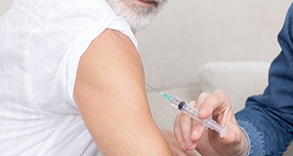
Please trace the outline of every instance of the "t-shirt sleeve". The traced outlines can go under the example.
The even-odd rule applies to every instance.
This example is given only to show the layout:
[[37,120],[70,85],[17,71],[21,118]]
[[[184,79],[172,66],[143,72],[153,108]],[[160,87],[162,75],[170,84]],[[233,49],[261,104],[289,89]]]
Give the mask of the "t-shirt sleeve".
[[132,40],[133,44],[137,47],[137,42],[130,28],[124,19],[120,17],[116,16],[113,17],[106,20],[102,21],[96,25],[93,25],[88,29],[82,33],[78,36],[76,38],[72,44],[71,48],[68,51],[67,56],[68,54],[67,67],[67,78],[66,76],[67,82],[68,100],[70,100],[70,103],[76,106],[76,105],[73,98],[73,93],[76,76],[79,60],[81,56],[86,50],[92,41],[102,33],[107,28],[119,31],[126,35]]

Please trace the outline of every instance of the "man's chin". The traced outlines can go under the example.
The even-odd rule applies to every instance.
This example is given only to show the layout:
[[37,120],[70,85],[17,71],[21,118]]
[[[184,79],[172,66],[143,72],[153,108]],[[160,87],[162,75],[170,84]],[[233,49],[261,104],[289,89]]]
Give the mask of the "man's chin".
[[134,33],[138,31],[144,30],[150,23],[150,22],[155,16],[159,11],[161,7],[159,7],[164,4],[153,0],[136,0],[128,3],[124,2],[121,0],[107,0],[107,1],[117,15],[123,17],[130,26],[132,30]]
[[151,21],[154,17],[155,16],[154,14],[150,15],[150,14],[146,16],[141,16],[137,17],[139,16],[133,17],[132,15],[132,18],[126,17],[124,17],[124,18],[129,25],[131,29],[134,33],[140,31],[141,31],[145,29],[150,25]]

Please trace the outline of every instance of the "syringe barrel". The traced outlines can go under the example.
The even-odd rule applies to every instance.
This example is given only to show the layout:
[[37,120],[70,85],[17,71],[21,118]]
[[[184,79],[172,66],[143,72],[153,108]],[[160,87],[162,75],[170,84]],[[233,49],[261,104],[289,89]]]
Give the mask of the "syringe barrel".
[[217,131],[220,135],[222,137],[224,137],[226,134],[228,129],[226,128],[228,127],[224,127],[224,128],[220,126],[217,122],[210,117],[208,118],[203,120],[203,127],[206,128],[211,128],[209,129]]
[[208,118],[204,119],[199,119],[198,116],[198,109],[195,108],[179,98],[174,96],[174,97],[171,98],[169,102],[176,108],[193,118],[195,120],[203,124],[203,128],[206,130],[208,128],[209,128],[218,132],[219,134],[220,132],[220,136],[223,137],[225,136],[227,131],[227,127],[223,128],[214,120],[213,121],[211,114]]
[[172,97],[169,102],[170,102],[172,106],[173,106],[177,109],[181,110],[179,107],[180,103],[185,102],[179,98],[175,96],[172,96]]
[[184,101],[177,97],[173,96],[170,100],[171,105],[178,109],[184,113],[187,114],[195,120],[197,120],[197,121],[202,123],[202,120],[197,117],[198,115],[198,110],[194,107],[190,105]]

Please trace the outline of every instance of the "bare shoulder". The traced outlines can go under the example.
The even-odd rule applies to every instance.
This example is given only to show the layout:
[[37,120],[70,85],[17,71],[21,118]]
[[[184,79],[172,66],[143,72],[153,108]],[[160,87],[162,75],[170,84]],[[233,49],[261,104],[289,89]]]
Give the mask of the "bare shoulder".
[[[103,33],[98,36],[92,43],[93,44],[97,44],[107,49],[111,49],[128,50],[132,50],[136,51],[136,49],[129,37],[122,33],[118,31],[110,29],[106,29]],[[124,49],[121,49],[122,48]]]

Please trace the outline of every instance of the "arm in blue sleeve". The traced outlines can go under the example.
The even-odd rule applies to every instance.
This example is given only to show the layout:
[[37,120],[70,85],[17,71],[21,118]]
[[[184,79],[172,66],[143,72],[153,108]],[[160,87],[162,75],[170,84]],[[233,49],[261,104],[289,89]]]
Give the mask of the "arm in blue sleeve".
[[248,137],[250,147],[249,148],[249,155],[281,155],[287,148],[293,138],[293,24],[293,7],[292,4],[287,14],[284,25],[278,37],[278,41],[282,49],[281,53],[275,58],[271,65],[269,72],[269,84],[262,95],[254,96],[248,98],[245,109],[237,113],[236,117],[239,125],[244,131]]

